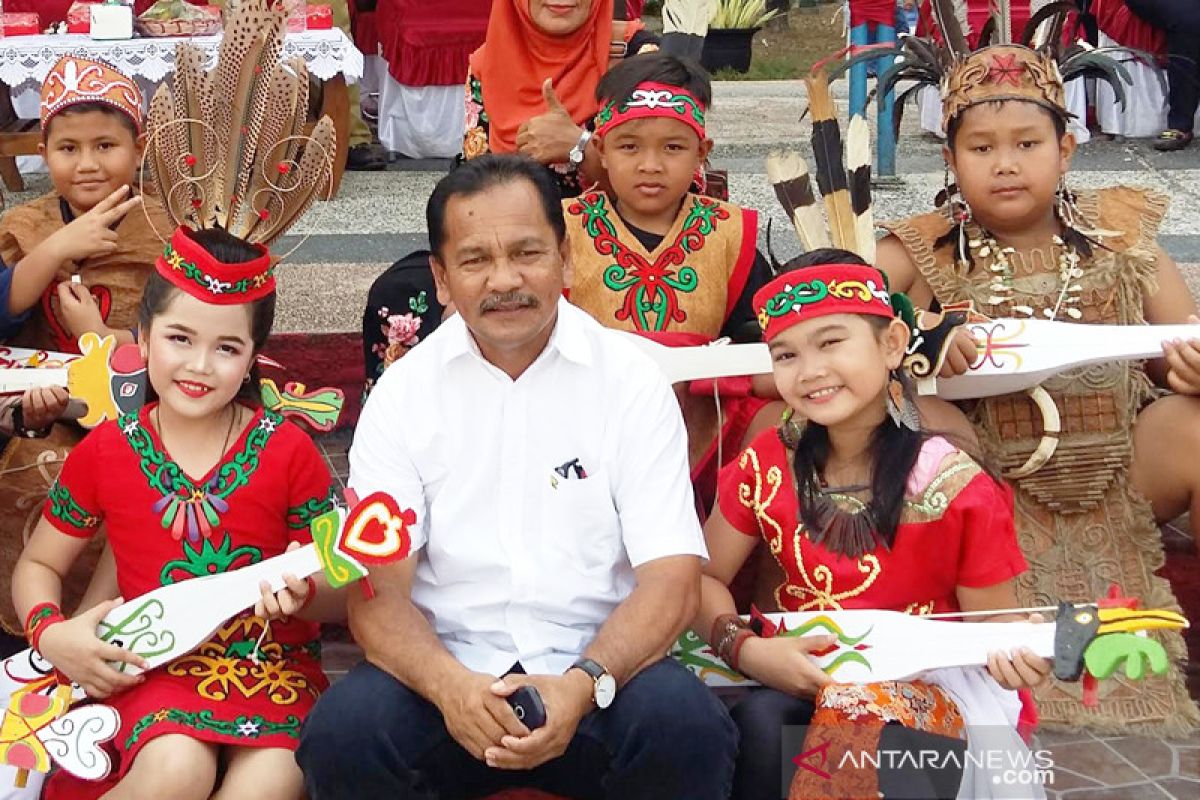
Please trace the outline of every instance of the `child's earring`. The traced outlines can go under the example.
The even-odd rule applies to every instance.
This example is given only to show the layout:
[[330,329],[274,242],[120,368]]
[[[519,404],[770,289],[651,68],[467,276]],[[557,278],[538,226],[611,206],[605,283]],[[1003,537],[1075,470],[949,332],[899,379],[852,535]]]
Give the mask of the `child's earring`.
[[886,409],[893,422],[898,428],[902,426],[912,431],[917,431],[921,428],[915,404],[909,399],[906,385],[899,368],[890,372],[885,399]]
[[242,382],[245,384],[249,384],[252,378],[251,374],[247,373],[244,377]]
[[779,438],[788,449],[796,449],[799,445],[801,437],[804,431],[804,422],[795,420],[794,410],[789,407],[782,414],[778,431]]
[[1076,194],[1066,185],[1065,176],[1060,178],[1055,197],[1055,210],[1060,222],[1067,228],[1076,228],[1079,214],[1076,202]]

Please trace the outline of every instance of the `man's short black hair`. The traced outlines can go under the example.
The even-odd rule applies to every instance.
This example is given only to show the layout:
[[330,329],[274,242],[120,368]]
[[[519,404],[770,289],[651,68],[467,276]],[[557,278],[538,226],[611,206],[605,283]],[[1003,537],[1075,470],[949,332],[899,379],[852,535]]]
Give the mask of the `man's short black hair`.
[[89,101],[71,105],[55,114],[42,129],[43,142],[47,142],[49,138],[51,127],[59,117],[92,112],[97,112],[118,118],[136,142],[139,132],[136,123],[128,114],[114,106],[107,103],[96,101]]
[[683,89],[695,97],[705,109],[710,108],[712,99],[711,80],[707,72],[693,61],[658,51],[636,55],[626,58],[604,75],[597,87],[595,98],[603,104],[615,100],[623,100],[631,96],[638,85],[644,82],[655,82]]
[[473,196],[493,187],[523,180],[533,185],[540,198],[544,214],[554,232],[556,243],[561,245],[567,236],[559,189],[548,168],[525,156],[512,154],[486,154],[464,162],[439,181],[428,201],[426,212],[430,248],[436,256],[441,257],[445,239],[445,210],[450,198],[461,196]]

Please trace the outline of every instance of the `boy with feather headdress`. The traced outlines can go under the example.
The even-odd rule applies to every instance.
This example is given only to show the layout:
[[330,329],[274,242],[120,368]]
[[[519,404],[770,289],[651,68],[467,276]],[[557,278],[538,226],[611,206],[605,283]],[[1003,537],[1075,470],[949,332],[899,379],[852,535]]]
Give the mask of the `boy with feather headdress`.
[[[1174,261],[1155,241],[1168,199],[1156,191],[1119,186],[1093,191],[1072,191],[1066,180],[1076,141],[1065,129],[1064,80],[1087,74],[1108,80],[1121,98],[1123,68],[1101,53],[1079,45],[1061,51],[1062,17],[1075,6],[1058,2],[1034,15],[1021,44],[991,45],[970,53],[946,2],[933,5],[948,46],[945,51],[911,38],[901,48],[899,64],[881,79],[881,92],[903,77],[942,85],[947,185],[937,211],[884,225],[890,235],[879,243],[877,263],[917,305],[933,309],[966,302],[989,317],[1052,319],[1083,323],[1131,324],[1196,322],[1196,305]],[[1015,483],[1019,539],[1032,568],[1019,585],[1021,600],[1035,606],[1057,598],[1101,598],[1112,583],[1148,605],[1176,606],[1168,583],[1154,574],[1165,560],[1157,525],[1189,510],[1200,520],[1200,469],[1194,456],[1200,441],[1200,341],[1164,343],[1163,358],[1146,364],[1123,362],[1097,365],[1063,373],[1042,385],[1063,413],[1055,454],[1039,467],[1029,460],[1044,436],[1033,401],[1025,394],[982,399],[968,410],[980,441]],[[1039,705],[1044,721],[1107,730],[1185,731],[1200,719],[1177,670],[1137,687],[1117,683],[1093,710],[1081,705],[1077,691],[1056,682],[1039,692]],[[960,374],[976,359],[977,346],[964,332],[951,350],[942,375]],[[1184,657],[1182,638],[1168,634],[1167,646],[1176,658]]]

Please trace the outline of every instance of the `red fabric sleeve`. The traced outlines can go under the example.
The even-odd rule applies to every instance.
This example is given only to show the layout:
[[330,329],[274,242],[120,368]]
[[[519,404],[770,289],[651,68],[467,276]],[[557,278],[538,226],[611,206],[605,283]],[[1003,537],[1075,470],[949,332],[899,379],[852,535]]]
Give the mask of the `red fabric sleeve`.
[[287,522],[289,530],[289,540],[305,544],[312,541],[309,526],[313,518],[329,510],[332,506],[333,483],[331,474],[317,446],[305,433],[296,428],[289,432],[296,437],[296,445],[289,461]]
[[[752,509],[746,506],[739,497],[753,497],[756,483],[753,467],[753,462],[746,457],[746,450],[741,455],[727,463],[720,471],[718,479],[717,504],[722,514],[737,531],[748,536],[757,537],[761,535],[760,525]],[[792,490],[790,486],[785,489]]]
[[105,472],[101,455],[103,441],[109,434],[110,426],[116,426],[114,421],[88,434],[68,455],[58,478],[50,489],[43,510],[43,517],[61,533],[80,538],[91,538],[104,519],[100,478]]
[[959,554],[957,585],[980,588],[994,585],[1013,578],[1025,571],[1027,565],[1016,538],[1013,495],[1010,488],[981,472],[955,498],[947,513],[960,527],[961,544]]

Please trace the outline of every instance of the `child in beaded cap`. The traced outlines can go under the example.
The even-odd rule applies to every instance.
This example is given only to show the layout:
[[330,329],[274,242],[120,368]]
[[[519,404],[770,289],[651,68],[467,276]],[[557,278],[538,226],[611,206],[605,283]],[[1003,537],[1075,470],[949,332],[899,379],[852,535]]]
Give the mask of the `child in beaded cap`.
[[[1042,682],[1050,663],[1027,650],[992,655],[987,668],[934,670],[919,680],[844,685],[815,667],[807,655],[831,645],[833,637],[758,636],[738,617],[728,585],[763,540],[783,573],[773,597],[781,611],[876,609],[922,614],[1014,608],[1016,579],[1027,567],[1016,541],[1009,490],[948,439],[923,430],[899,371],[909,340],[909,327],[897,316],[883,275],[851,252],[824,247],[805,254],[755,295],[754,302],[774,364],[773,377],[790,411],[782,426],[764,431],[721,471],[717,507],[704,528],[709,557],[702,576],[700,610],[692,626],[732,668],[764,685],[731,710],[741,734],[734,795],[737,800],[778,796],[780,768],[792,754],[781,752],[784,725],[809,725],[801,753],[827,746],[831,777],[824,782],[809,770],[796,770],[790,798],[877,797],[885,787],[903,797],[992,797],[986,774],[913,770],[910,781],[897,787],[898,774],[844,766],[843,755],[886,747],[888,722],[921,732],[926,747],[942,752],[961,748],[969,725],[972,739],[985,728],[998,732],[1004,750],[1024,750],[1015,730],[1023,704],[1016,691]],[[998,612],[988,618],[1002,622],[1015,617]],[[1020,797],[1040,796],[1032,785]]]
[[[749,299],[771,276],[770,266],[756,249],[758,212],[693,193],[692,187],[713,144],[705,131],[704,116],[712,102],[709,76],[697,65],[665,53],[657,52],[631,56],[605,74],[595,93],[603,109],[596,119],[595,144],[612,190],[593,189],[563,202],[573,269],[569,300],[609,327],[635,332],[668,346],[695,346],[723,337],[755,341],[759,335]],[[716,382],[722,408],[716,409],[712,380],[677,388],[689,433],[689,457],[701,517],[706,516],[714,501],[718,455],[731,459],[757,431],[772,424],[782,410],[768,379],[759,381],[757,392],[750,378],[729,378]]]
[[[1077,193],[1065,183],[1076,144],[1065,128],[1067,116],[1060,68],[1048,54],[1017,45],[992,46],[959,58],[944,80],[943,118],[948,137],[943,153],[954,181],[940,210],[884,225],[890,235],[879,243],[878,262],[895,287],[925,309],[966,302],[985,315],[1127,325],[1196,322],[1196,305],[1174,261],[1155,240],[1169,200],[1157,191],[1121,186]],[[1113,583],[1150,606],[1175,606],[1168,582],[1154,574],[1165,559],[1156,525],[1189,511],[1200,521],[1200,401],[1200,340],[1164,342],[1162,358],[1146,363],[1118,362],[1072,370],[1042,384],[1062,412],[1062,428],[1053,457],[1039,470],[1015,479],[1017,522],[1022,548],[1034,567],[1019,585],[1021,603],[1102,597]],[[1055,683],[1038,694],[1044,719],[1066,725],[1089,724],[1116,730],[1140,725],[1183,732],[1200,720],[1178,672],[1110,693],[1092,711],[1079,704],[1078,690]],[[1039,412],[1023,393],[981,400],[967,408],[982,445],[1007,473],[1025,465],[1042,437]],[[976,343],[961,331],[942,374],[960,374],[976,357]],[[1168,651],[1183,658],[1181,637],[1167,633]]]
[[[120,343],[132,341],[140,292],[163,245],[154,228],[166,235],[172,227],[156,200],[131,195],[145,143],[142,95],[135,82],[103,62],[66,55],[55,64],[42,84],[40,110],[42,142],[38,147],[47,164],[54,191],[9,210],[0,220],[0,260],[7,265],[8,312],[22,322],[8,344],[52,351],[77,352],[77,338],[87,331],[114,336]],[[10,425],[18,435],[6,448],[0,466],[7,474],[0,488],[0,624],[10,633],[19,633],[20,624],[9,603],[8,583],[17,554],[35,524],[38,510],[67,453],[83,436],[77,425],[50,425],[66,407],[66,393],[58,390],[32,390],[22,402],[20,419],[12,419],[16,404],[8,410]],[[74,610],[104,539],[98,536],[68,583],[63,602]]]

